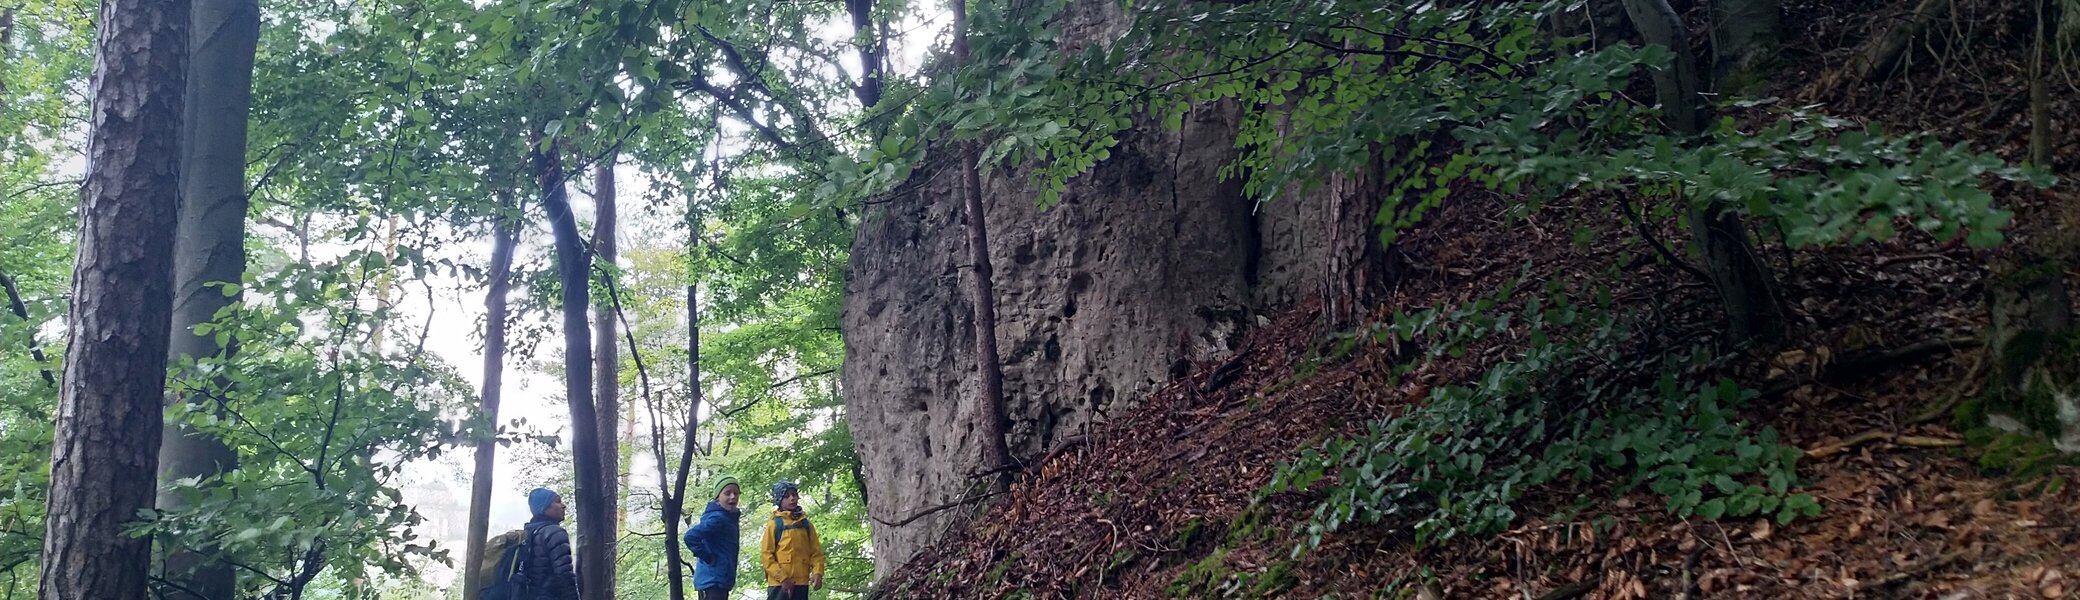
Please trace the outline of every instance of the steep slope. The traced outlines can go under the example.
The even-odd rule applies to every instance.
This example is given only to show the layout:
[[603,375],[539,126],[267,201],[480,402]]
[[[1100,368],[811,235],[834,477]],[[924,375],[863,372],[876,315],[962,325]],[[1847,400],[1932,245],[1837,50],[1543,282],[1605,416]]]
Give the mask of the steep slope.
[[[1779,527],[1769,519],[1683,520],[1668,516],[1650,492],[1610,497],[1608,478],[1538,490],[1518,504],[1524,519],[1501,535],[1412,550],[1406,532],[1365,527],[1332,535],[1315,551],[1289,559],[1298,526],[1320,498],[1291,494],[1254,507],[1251,501],[1279,465],[1328,434],[1354,432],[1372,417],[1392,414],[1435,384],[1465,378],[1478,364],[1509,353],[1507,344],[1427,366],[1395,384],[1388,375],[1398,351],[1381,345],[1328,365],[1317,362],[1313,307],[1296,310],[1247,338],[1235,360],[1208,362],[1095,433],[1087,444],[1051,457],[1010,497],[882,583],[883,598],[1400,597],[1428,572],[1446,598],[1673,598],[1689,589],[1693,597],[1742,598],[1932,597],[1970,589],[1994,597],[2080,590],[2063,578],[2080,573],[2080,560],[2064,550],[2080,540],[2072,490],[2041,494],[2029,482],[1984,474],[1972,452],[1850,440],[1872,430],[1949,443],[1957,437],[1940,426],[1903,424],[1928,408],[1976,387],[1977,351],[1950,352],[1921,342],[1952,339],[1973,321],[1978,297],[1962,252],[1908,244],[1884,250],[1872,269],[1868,250],[1798,256],[1814,273],[1793,293],[1818,327],[1806,340],[1807,351],[1773,357],[1795,372],[1816,369],[1821,378],[1792,386],[1775,386],[1751,417],[1780,427],[1789,441],[1823,455],[1803,462],[1801,472],[1826,511],[1818,518]],[[1581,279],[1581,265],[1537,261],[1568,240],[1537,234],[1537,222],[1587,208],[1561,205],[1517,227],[1472,235],[1420,235],[1435,268],[1398,292],[1388,308],[1450,301],[1517,275],[1519,265],[1530,262],[1532,279]],[[1615,298],[1643,303],[1660,294],[1669,340],[1706,331],[1709,297],[1675,273],[1648,266]],[[1496,206],[1472,201],[1449,208],[1426,232],[1476,230]],[[1759,362],[1728,371],[1751,381],[1803,381]],[[1796,361],[1824,350],[1839,357],[1830,364]],[[1623,246],[1624,232],[1614,230],[1598,241]],[[1876,329],[1864,346],[1843,345]]]
[[[882,598],[1406,597],[1421,580],[1448,598],[1637,598],[2070,597],[2080,592],[2076,493],[2065,486],[2080,470],[2031,464],[2036,459],[1964,444],[1940,409],[1977,395],[1988,361],[1974,341],[1985,328],[1986,254],[1912,235],[1893,243],[1815,252],[1768,251],[1779,264],[1799,335],[1782,353],[1740,359],[1716,371],[1764,394],[1743,413],[1808,452],[1798,471],[1825,512],[1787,526],[1756,519],[1676,519],[1652,493],[1610,494],[1612,475],[1537,489],[1516,505],[1520,518],[1502,535],[1415,548],[1403,530],[1382,526],[1334,532],[1312,553],[1288,555],[1320,497],[1288,493],[1253,503],[1277,466],[1328,436],[1360,430],[1368,420],[1402,411],[1433,386],[1460,381],[1516,351],[1521,340],[1497,343],[1393,377],[1394,367],[1411,361],[1407,348],[1369,345],[1343,358],[1327,352],[1314,305],[1292,309],[1241,339],[1233,356],[1195,356],[1187,374],[1092,428],[1087,441],[1047,454],[1011,494],[882,582]],[[1716,325],[1707,288],[1656,260],[1608,199],[1572,198],[1517,221],[1500,219],[1501,204],[1479,193],[1459,193],[1397,247],[1408,255],[1408,273],[1372,317],[1465,301],[1515,278],[1579,289],[1605,264],[1585,257],[1637,256],[1610,296],[1643,314],[1636,349],[1673,349],[1710,334]],[[1905,4],[1884,11],[1841,1],[1793,6],[1798,61],[1783,67],[1778,92],[1793,99],[1835,102],[1832,112],[1975,142],[2019,161],[2027,132],[2026,113],[2013,101],[2022,50],[2006,12],[1987,6],[1960,29],[1984,28],[1926,67],[1883,82],[1847,82],[1830,77]],[[2080,199],[2064,186],[2042,193],[2001,188],[2000,202],[2018,212],[2016,238],[2048,234]],[[2070,174],[2080,149],[2067,143],[2053,164]],[[2080,114],[2080,104],[2064,93],[2053,114]],[[1954,68],[1957,54],[1969,54],[1976,70]]]

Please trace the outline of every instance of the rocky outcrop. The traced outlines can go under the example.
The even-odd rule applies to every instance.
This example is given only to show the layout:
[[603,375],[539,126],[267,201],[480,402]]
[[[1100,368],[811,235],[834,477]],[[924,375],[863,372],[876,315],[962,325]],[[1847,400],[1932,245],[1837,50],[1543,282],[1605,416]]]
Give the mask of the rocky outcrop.
[[[1110,159],[1069,185],[1056,206],[1041,209],[1017,172],[985,182],[1007,407],[1013,456],[1033,458],[1183,374],[1195,363],[1227,354],[1258,315],[1316,294],[1380,285],[1378,247],[1369,224],[1378,199],[1367,177],[1332,178],[1323,191],[1260,206],[1217,172],[1235,157],[1236,110],[1220,107],[1196,108],[1177,132],[1153,125],[1125,133]],[[841,319],[847,355],[840,380],[874,518],[896,522],[969,493],[984,452],[978,424],[980,386],[972,354],[974,329],[966,287],[965,217],[953,169],[920,168],[908,191],[867,214],[852,246]],[[953,511],[894,526],[874,524],[876,574],[887,574],[945,531]],[[1106,30],[1116,14],[1074,15],[1068,29],[1082,37]]]

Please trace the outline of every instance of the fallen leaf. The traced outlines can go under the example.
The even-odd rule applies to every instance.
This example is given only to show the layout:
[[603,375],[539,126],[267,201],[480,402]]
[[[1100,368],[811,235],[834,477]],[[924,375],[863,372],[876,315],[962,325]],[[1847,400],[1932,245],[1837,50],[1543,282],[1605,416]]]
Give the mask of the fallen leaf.
[[1750,538],[1757,540],[1768,540],[1773,534],[1773,528],[1769,519],[1759,519],[1750,531]]

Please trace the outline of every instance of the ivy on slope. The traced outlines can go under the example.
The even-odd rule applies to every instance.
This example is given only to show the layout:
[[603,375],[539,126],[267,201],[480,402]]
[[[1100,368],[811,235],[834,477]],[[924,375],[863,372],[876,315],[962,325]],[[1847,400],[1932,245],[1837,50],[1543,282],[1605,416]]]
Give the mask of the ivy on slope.
[[1577,306],[1559,292],[1533,297],[1514,313],[1501,306],[1513,290],[1505,289],[1473,302],[1400,315],[1356,334],[1356,343],[1423,343],[1426,354],[1396,369],[1397,378],[1428,361],[1462,354],[1470,347],[1515,333],[1529,342],[1467,382],[1436,387],[1400,415],[1371,422],[1363,433],[1330,439],[1282,467],[1258,495],[1311,491],[1324,496],[1300,527],[1296,554],[1319,545],[1324,536],[1354,524],[1406,526],[1419,546],[1465,535],[1490,535],[1504,530],[1519,516],[1511,504],[1532,488],[1561,480],[1594,481],[1600,472],[1615,477],[1615,492],[1644,487],[1665,498],[1670,513],[1708,518],[1765,514],[1784,522],[1819,513],[1812,497],[1792,492],[1799,450],[1783,445],[1773,429],[1753,430],[1734,411],[1756,394],[1727,380],[1701,381],[1698,374],[1714,365],[1709,349],[1667,355],[1626,349],[1629,321],[1606,305]]

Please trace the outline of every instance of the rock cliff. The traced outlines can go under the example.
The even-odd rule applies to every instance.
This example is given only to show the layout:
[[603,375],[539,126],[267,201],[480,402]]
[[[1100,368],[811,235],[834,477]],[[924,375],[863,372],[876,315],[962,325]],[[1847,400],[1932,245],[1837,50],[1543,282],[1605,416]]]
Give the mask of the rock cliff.
[[[1202,106],[1186,118],[1180,131],[1149,125],[1124,133],[1111,158],[1069,185],[1057,206],[1041,209],[1017,172],[985,182],[1002,358],[1014,457],[1035,457],[1181,375],[1195,362],[1223,356],[1261,314],[1350,281],[1351,274],[1378,254],[1369,215],[1352,210],[1377,205],[1360,178],[1336,178],[1320,192],[1260,206],[1216,173],[1234,158],[1235,110]],[[908,193],[897,195],[866,217],[853,243],[844,294],[842,323],[846,354],[841,384],[875,519],[894,522],[966,494],[983,452],[976,428],[980,382],[975,373],[971,311],[966,289],[965,219],[955,170],[920,168]],[[895,527],[875,523],[876,574],[886,574],[943,533],[951,511]],[[1105,30],[1113,15],[1103,10],[1069,26],[1071,40]]]

